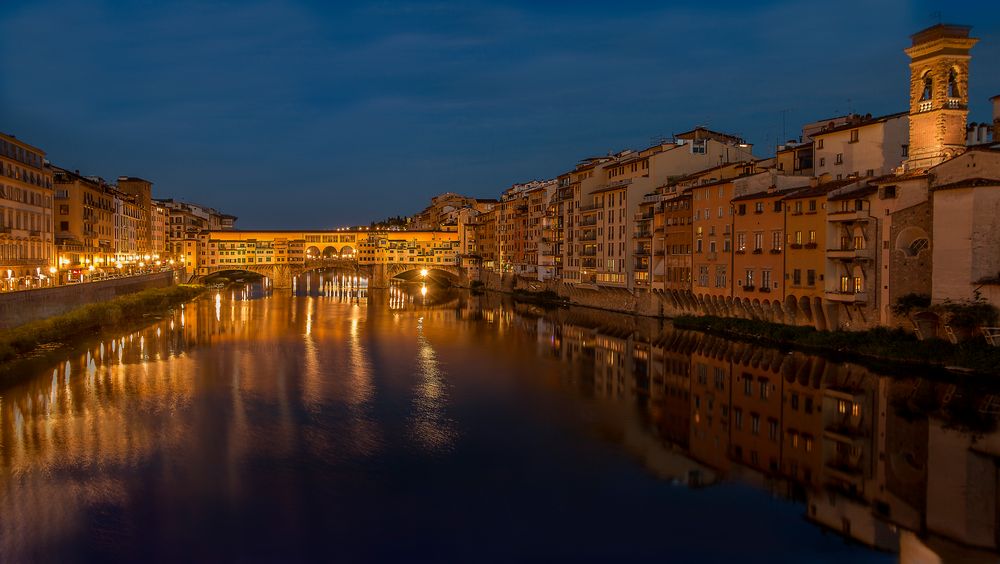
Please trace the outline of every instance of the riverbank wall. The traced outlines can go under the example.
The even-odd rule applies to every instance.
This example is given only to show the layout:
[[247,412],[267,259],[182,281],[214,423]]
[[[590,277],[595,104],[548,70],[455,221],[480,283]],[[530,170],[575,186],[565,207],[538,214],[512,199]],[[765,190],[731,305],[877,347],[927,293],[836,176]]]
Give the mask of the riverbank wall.
[[[809,327],[819,330],[833,330],[866,331],[879,327],[878,318],[871,312],[849,307],[826,306],[818,300],[764,300],[734,297],[700,296],[688,291],[615,288],[593,284],[570,284],[560,281],[542,281],[526,276],[481,270],[478,279],[487,290],[511,293],[518,292],[552,292],[571,304],[636,315],[671,318],[682,316],[707,316],[760,321],[798,327]],[[943,324],[934,316],[921,328],[925,337],[947,338]],[[902,328],[910,332],[914,323],[904,317],[893,319],[892,328]]]
[[169,287],[179,282],[178,274],[182,271],[167,271],[158,273],[50,288],[44,288],[0,294],[0,329],[8,329],[31,322],[63,314],[82,305],[107,301],[116,297],[149,289]]

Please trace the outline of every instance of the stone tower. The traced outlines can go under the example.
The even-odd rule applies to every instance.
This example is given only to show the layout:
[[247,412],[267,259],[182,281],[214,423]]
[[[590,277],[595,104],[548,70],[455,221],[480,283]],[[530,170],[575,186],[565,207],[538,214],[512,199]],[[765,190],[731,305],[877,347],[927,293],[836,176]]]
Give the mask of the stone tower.
[[912,35],[912,45],[904,51],[910,58],[911,80],[910,91],[909,156],[906,165],[907,170],[928,168],[960,154],[965,150],[968,96],[968,73],[971,49],[979,39],[969,37],[970,27],[944,24],[938,24]]

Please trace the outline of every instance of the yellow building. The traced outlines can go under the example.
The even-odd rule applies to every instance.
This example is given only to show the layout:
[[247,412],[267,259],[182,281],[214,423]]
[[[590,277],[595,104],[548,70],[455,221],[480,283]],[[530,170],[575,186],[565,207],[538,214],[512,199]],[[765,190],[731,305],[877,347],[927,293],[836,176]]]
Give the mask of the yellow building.
[[62,281],[79,281],[114,270],[116,260],[115,249],[115,201],[113,189],[99,177],[83,177],[77,173],[56,167],[53,178],[55,205],[55,235],[58,253],[58,265]]
[[53,207],[52,172],[46,164],[44,151],[21,141],[10,135],[0,133],[0,289],[5,291],[35,287],[51,283],[48,270],[54,265]]

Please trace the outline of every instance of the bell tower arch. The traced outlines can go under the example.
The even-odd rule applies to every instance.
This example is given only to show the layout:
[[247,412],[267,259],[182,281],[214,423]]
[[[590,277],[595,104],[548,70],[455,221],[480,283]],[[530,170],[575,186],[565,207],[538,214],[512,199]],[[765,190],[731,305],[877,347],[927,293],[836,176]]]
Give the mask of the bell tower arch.
[[911,35],[912,45],[904,51],[910,58],[911,81],[910,90],[909,155],[906,165],[907,170],[928,168],[964,152],[968,111],[968,74],[971,49],[979,39],[968,36],[972,27],[946,24],[938,24]]

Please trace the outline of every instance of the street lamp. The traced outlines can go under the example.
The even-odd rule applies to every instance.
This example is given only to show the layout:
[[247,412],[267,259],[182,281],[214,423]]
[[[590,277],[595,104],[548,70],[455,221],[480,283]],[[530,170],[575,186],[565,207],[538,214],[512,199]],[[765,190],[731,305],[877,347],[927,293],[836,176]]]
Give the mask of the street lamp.
[[422,277],[426,278],[428,274],[428,270],[426,269],[421,269],[420,272],[421,277]]

